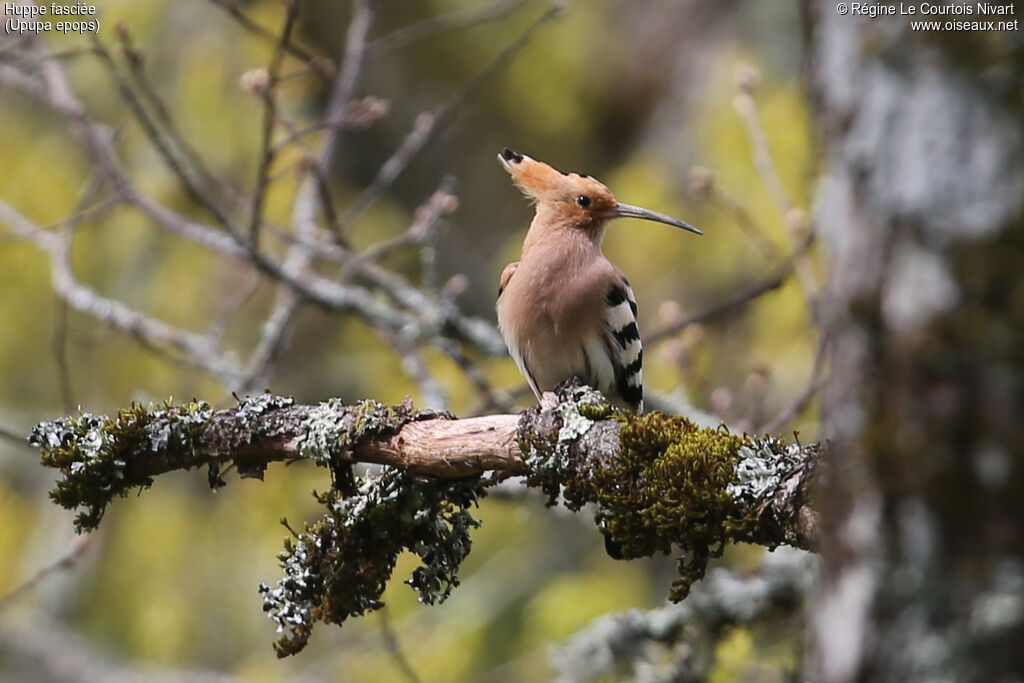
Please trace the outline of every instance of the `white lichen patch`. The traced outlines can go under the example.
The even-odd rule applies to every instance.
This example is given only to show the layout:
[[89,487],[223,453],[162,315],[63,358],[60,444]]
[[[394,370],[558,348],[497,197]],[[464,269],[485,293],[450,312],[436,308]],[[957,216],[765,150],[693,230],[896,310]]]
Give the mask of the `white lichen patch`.
[[344,423],[345,405],[340,399],[332,398],[310,410],[301,430],[301,434],[296,440],[296,448],[301,457],[309,459],[320,465],[326,466],[330,464],[332,455],[339,446],[342,436],[347,434],[348,429]]
[[784,444],[781,440],[771,437],[755,441],[754,447],[742,446],[738,452],[738,458],[735,465],[736,483],[727,485],[727,493],[736,500],[757,500],[776,491],[782,482],[803,459],[799,444]]
[[258,427],[264,414],[273,409],[288,407],[294,404],[294,398],[265,393],[252,396],[247,396],[240,401],[235,416],[249,431],[255,431]]
[[302,639],[312,626],[313,619],[312,611],[316,605],[312,599],[296,600],[296,595],[304,595],[316,589],[322,582],[322,577],[314,571],[309,559],[309,552],[304,541],[300,539],[291,546],[290,553],[282,558],[283,577],[278,580],[274,588],[264,583],[259,584],[259,592],[264,596],[263,609],[277,625],[276,632],[289,641]]
[[573,393],[572,399],[564,401],[556,408],[561,418],[561,426],[558,436],[558,442],[559,446],[573,442],[586,434],[595,422],[580,413],[580,407],[585,405],[599,407],[608,403],[601,393],[589,387],[583,387]]

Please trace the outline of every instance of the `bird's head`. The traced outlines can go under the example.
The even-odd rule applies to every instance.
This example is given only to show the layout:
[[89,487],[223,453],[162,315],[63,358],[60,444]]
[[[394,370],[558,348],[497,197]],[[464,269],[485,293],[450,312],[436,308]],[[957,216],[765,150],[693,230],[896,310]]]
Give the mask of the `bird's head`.
[[630,217],[659,222],[700,234],[700,230],[680,220],[661,213],[619,202],[604,184],[585,174],[560,172],[547,164],[506,148],[498,156],[499,161],[511,176],[515,184],[529,197],[537,203],[539,213],[544,212],[549,220],[579,228],[592,232],[599,239],[605,224],[609,219],[620,217]]

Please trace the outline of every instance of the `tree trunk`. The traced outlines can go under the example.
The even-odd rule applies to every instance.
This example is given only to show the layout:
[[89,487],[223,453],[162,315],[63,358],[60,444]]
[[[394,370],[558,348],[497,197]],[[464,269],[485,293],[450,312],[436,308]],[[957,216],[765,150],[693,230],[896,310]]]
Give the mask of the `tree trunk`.
[[806,2],[810,41],[809,73],[828,174],[822,188],[817,218],[831,255],[827,331],[832,341],[833,373],[825,394],[826,433],[832,444],[825,494],[824,571],[810,623],[815,647],[809,675],[821,680],[1005,680],[1024,671],[1024,451],[1024,253],[1021,32],[913,31],[907,17],[861,17],[837,14],[835,2]]

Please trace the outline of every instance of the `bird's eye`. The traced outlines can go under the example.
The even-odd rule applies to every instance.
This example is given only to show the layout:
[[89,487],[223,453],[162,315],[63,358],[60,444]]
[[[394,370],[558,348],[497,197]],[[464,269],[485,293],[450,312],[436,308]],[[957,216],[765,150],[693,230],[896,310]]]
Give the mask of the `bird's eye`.
[[585,208],[589,207],[591,204],[591,198],[585,195],[582,195],[577,197],[575,201],[580,207]]

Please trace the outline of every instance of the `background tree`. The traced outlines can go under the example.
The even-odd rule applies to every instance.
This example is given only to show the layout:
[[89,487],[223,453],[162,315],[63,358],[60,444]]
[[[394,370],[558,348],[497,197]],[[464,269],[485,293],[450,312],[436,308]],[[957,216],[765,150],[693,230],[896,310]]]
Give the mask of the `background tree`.
[[824,3],[811,9],[811,80],[828,166],[817,217],[829,239],[828,329],[834,362],[823,411],[834,450],[826,498],[833,526],[822,534],[825,563],[812,618],[822,680],[880,679],[895,680],[1008,680],[1020,675],[1024,661],[1018,647],[1024,632],[1020,490],[1024,482],[1024,453],[1021,449],[1024,377],[1020,349],[1024,306],[1017,264],[1024,255],[1024,151],[1021,134],[1022,44],[1020,32],[912,32],[906,24],[846,21]]

